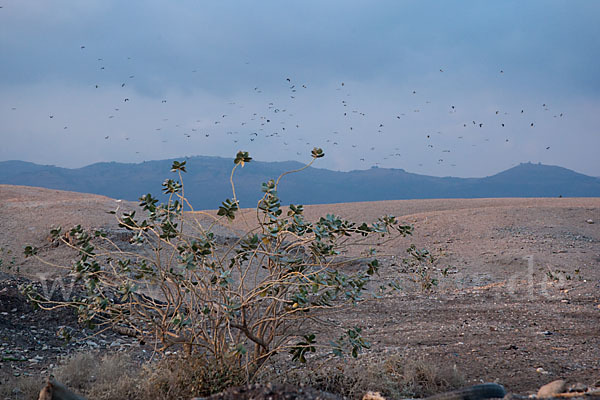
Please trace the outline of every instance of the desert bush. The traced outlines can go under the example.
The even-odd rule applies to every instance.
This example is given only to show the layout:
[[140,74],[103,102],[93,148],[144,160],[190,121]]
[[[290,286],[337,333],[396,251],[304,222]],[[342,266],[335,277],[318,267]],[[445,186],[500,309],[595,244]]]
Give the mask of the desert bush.
[[[367,290],[367,285],[380,266],[374,244],[411,234],[413,227],[400,224],[394,216],[383,216],[373,223],[356,223],[331,214],[312,222],[304,218],[302,205],[290,204],[286,211],[281,205],[277,190],[280,180],[288,173],[301,171],[323,155],[322,149],[312,150],[312,160],[299,170],[289,172],[262,184],[263,196],[256,207],[254,228],[241,235],[234,243],[222,244],[215,233],[216,227],[238,217],[239,203],[235,193],[234,172],[252,160],[247,152],[237,152],[230,178],[233,197],[224,201],[215,215],[207,212],[195,212],[185,196],[183,177],[186,170],[186,162],[173,162],[172,169],[178,178],[165,180],[162,187],[169,200],[162,203],[149,193],[141,197],[139,205],[145,218],[138,218],[137,212],[112,211],[121,227],[131,232],[129,244],[124,245],[102,230],[86,231],[79,225],[64,233],[58,227],[51,231],[53,238],[78,251],[78,257],[68,269],[85,290],[82,295],[61,301],[48,299],[31,288],[25,290],[30,299],[43,308],[75,307],[82,322],[101,329],[113,328],[159,345],[163,351],[173,346],[183,347],[189,360],[203,360],[198,365],[228,365],[220,373],[223,384],[237,382],[238,371],[242,371],[245,381],[250,381],[274,354],[288,353],[293,360],[305,363],[310,352],[328,351],[337,356],[355,356],[370,344],[362,338],[360,327],[344,327],[335,340],[322,343],[309,325],[325,312],[348,306],[396,290],[399,284],[391,281],[372,291]],[[365,246],[357,257],[348,257],[344,251],[354,246]],[[36,248],[27,246],[24,254],[42,259]],[[205,380],[218,389],[210,376]]]
[[447,271],[436,268],[438,262],[443,253],[443,249],[438,249],[435,254],[426,249],[419,249],[413,244],[406,249],[407,257],[403,258],[400,267],[400,271],[409,274],[409,281],[416,285],[422,291],[431,291],[437,287],[441,276],[445,275]]

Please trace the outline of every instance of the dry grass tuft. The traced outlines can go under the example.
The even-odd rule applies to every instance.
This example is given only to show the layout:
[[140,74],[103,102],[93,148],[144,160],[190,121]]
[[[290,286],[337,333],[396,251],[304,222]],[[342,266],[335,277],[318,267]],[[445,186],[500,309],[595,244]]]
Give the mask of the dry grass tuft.
[[223,391],[229,387],[241,385],[245,382],[245,373],[237,367],[235,363],[225,360],[221,362],[210,361],[203,357],[196,355],[192,355],[184,358],[178,357],[167,357],[155,363],[144,366],[147,377],[141,386],[143,398],[166,399],[176,399],[206,396]]
[[[94,353],[79,353],[66,359],[52,372],[56,379],[74,391],[90,399],[107,400],[122,400],[144,398],[163,400],[208,396],[245,383],[246,374],[230,362],[210,362],[198,355],[183,357],[174,356],[141,365],[126,354],[118,353],[101,357]],[[337,394],[352,399],[361,399],[368,391],[379,392],[385,398],[424,397],[464,386],[464,379],[454,366],[439,366],[436,361],[423,358],[418,360],[393,356],[383,360],[350,359],[332,360],[323,363],[313,362],[294,368],[287,362],[261,376],[259,382],[285,383],[297,386],[304,385],[323,391]],[[18,400],[36,398],[43,385],[43,377],[21,377],[0,386],[0,399]]]
[[[95,353],[78,353],[61,361],[60,365],[51,371],[52,375],[71,390],[92,399],[105,400],[119,400],[136,399],[140,390],[139,386],[142,376],[139,364],[133,361],[128,355],[121,353],[101,357]],[[0,386],[0,398],[13,400],[30,399],[37,399],[40,391],[44,385],[46,376],[36,377],[19,377]]]
[[3,382],[0,385],[0,399],[7,400],[22,400],[37,399],[40,391],[44,385],[44,379],[39,377],[25,376],[18,377],[15,377],[7,382]]
[[109,354],[100,358],[96,353],[79,353],[65,360],[53,372],[56,379],[71,389],[84,395],[89,398],[102,400],[135,399],[139,391],[138,384],[142,376],[140,364],[131,359],[129,355],[122,353]]
[[400,357],[391,357],[384,362],[382,372],[389,381],[394,383],[394,389],[401,395],[415,397],[424,397],[439,393],[456,389],[464,386],[465,381],[463,375],[457,370],[456,366],[440,366],[436,361],[423,359],[415,360],[407,360]]
[[455,366],[439,366],[436,360],[419,359],[419,360],[406,359],[396,356],[381,361],[358,359],[335,360],[319,365],[315,363],[283,372],[284,368],[275,373],[267,373],[263,379],[296,385],[307,385],[319,390],[330,392],[353,399],[361,399],[368,391],[379,392],[384,398],[419,398],[446,391],[457,389],[464,386],[464,379]]
[[[122,400],[143,398],[162,399],[172,399],[191,398],[197,396],[205,396],[222,391],[229,387],[243,384],[246,376],[232,363],[226,361],[218,363],[208,362],[205,358],[197,356],[179,357],[168,357],[158,361],[141,364],[123,352],[102,356],[92,352],[82,352],[61,360],[60,365],[51,371],[57,381],[61,382],[71,390],[90,399],[107,400]],[[0,385],[0,399],[19,400],[37,398],[46,377],[18,377]]]

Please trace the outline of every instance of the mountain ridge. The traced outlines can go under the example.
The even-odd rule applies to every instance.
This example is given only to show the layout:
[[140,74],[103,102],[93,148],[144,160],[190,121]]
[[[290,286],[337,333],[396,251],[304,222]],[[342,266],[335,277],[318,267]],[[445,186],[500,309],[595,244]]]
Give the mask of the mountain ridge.
[[[343,172],[311,167],[299,173],[287,175],[281,182],[278,190],[283,204],[323,204],[349,202],[406,199],[508,197],[600,197],[600,178],[588,176],[563,167],[529,163],[523,163],[496,174],[480,178],[435,177],[408,172],[403,169],[375,168]],[[180,158],[133,163],[101,162],[74,169],[38,164],[17,160],[0,162],[0,183],[41,187],[104,195],[109,197],[135,201],[145,193],[159,194],[164,179],[175,177],[169,172],[172,162]],[[229,175],[234,165],[231,159],[211,156],[184,157],[187,162],[187,172],[183,177],[187,195],[195,209],[215,209],[224,199],[232,197]],[[238,168],[234,177],[237,195],[242,207],[253,207],[261,196],[261,183],[278,177],[281,173],[303,167],[301,163],[293,161],[267,162],[253,160],[243,168]]]

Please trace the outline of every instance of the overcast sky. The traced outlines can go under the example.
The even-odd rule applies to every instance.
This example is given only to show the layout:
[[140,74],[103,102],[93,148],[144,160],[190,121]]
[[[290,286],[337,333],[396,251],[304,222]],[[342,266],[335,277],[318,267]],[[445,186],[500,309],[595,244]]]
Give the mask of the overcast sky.
[[591,0],[467,1],[328,1],[232,1],[0,0],[0,160],[21,160],[67,167],[78,167],[101,161],[133,162],[196,155],[234,156],[238,150],[247,150],[256,160],[309,160],[312,147],[322,147],[326,154],[315,166],[340,170],[363,169],[380,166],[439,176],[479,177],[493,174],[526,161],[563,166],[592,176],[600,176],[600,2]]

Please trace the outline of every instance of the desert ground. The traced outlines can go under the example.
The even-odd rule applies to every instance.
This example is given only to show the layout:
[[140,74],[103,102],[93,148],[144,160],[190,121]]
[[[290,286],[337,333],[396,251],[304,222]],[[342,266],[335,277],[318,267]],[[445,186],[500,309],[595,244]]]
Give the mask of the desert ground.
[[[512,392],[529,393],[556,378],[600,387],[600,198],[495,199],[409,200],[305,206],[305,214],[310,221],[330,212],[355,221],[373,222],[378,216],[391,214],[414,227],[414,235],[388,242],[378,248],[383,265],[379,279],[397,275],[406,283],[404,289],[395,295],[363,303],[342,313],[337,312],[326,319],[334,326],[358,325],[373,347],[358,358],[364,364],[391,357],[425,360],[455,367],[465,375],[466,383],[499,382]],[[147,349],[133,339],[112,333],[90,337],[90,332],[76,328],[75,318],[66,312],[49,314],[31,309],[15,287],[20,283],[63,276],[66,271],[23,258],[22,249],[26,243],[40,247],[46,259],[58,265],[68,265],[74,253],[62,246],[53,247],[48,239],[50,229],[57,226],[70,227],[77,224],[119,232],[115,217],[107,212],[117,209],[134,210],[137,204],[99,196],[28,187],[0,185],[0,257],[3,261],[0,282],[0,382],[20,374],[43,375],[62,354],[81,348],[131,351],[143,357]],[[430,273],[440,281],[432,290],[424,290],[395,265],[411,243],[439,254],[439,259]],[[244,210],[235,222],[218,227],[219,235],[232,236],[253,226],[252,210]],[[63,345],[55,332],[64,326],[74,327],[75,344]]]

